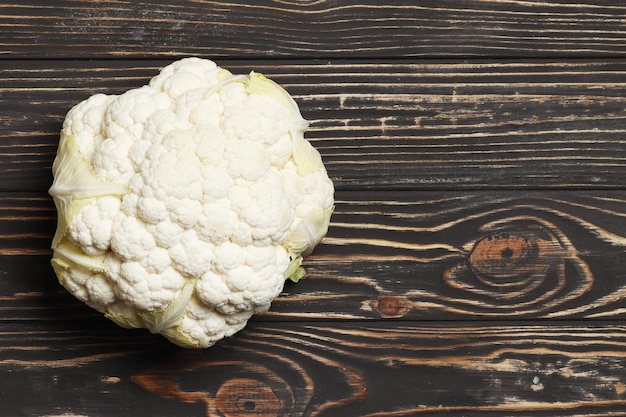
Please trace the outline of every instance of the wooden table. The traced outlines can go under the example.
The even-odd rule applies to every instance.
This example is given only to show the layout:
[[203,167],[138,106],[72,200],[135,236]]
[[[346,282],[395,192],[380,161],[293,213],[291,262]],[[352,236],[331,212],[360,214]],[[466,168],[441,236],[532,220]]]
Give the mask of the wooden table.
[[[0,3],[0,391],[0,416],[19,416],[435,416],[534,415],[547,416],[626,416],[626,3],[619,1],[410,0],[192,1],[112,1],[20,0]],[[208,350],[183,350],[144,330],[123,330],[73,298],[58,284],[49,263],[56,213],[47,191],[62,120],[69,107],[97,92],[114,94],[143,85],[162,67],[180,57],[207,57],[238,74],[256,70],[278,81],[294,96],[312,127],[307,136],[321,153],[336,187],[336,209],[328,236],[305,264],[309,275],[301,283],[287,285],[269,313],[256,316],[244,331]]]

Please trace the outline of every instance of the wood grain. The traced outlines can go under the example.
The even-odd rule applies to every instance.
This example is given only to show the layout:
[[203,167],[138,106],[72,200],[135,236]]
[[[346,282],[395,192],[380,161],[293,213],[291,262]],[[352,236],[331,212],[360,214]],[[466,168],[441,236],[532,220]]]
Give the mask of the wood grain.
[[[388,200],[377,200],[374,194],[348,193],[346,200],[338,193],[337,214],[333,217],[332,232],[311,261],[310,274],[318,274],[332,283],[335,277],[346,277],[369,291],[371,300],[361,300],[361,311],[387,318],[410,317],[474,318],[507,317],[624,317],[624,295],[621,258],[625,252],[623,226],[624,200],[620,192],[599,193],[567,192],[455,192],[380,193]],[[331,311],[341,311],[340,302]]]
[[0,255],[51,255],[50,247],[51,235],[55,232],[57,212],[48,195],[19,193],[1,193],[0,198],[0,250]]
[[393,0],[382,3],[372,0],[355,2],[350,0],[290,1],[266,0],[249,3],[244,2],[179,0],[167,2],[99,1],[21,1],[0,3],[0,58],[87,58],[104,57],[115,58],[194,55],[246,58],[270,58],[277,57],[320,58],[476,57],[624,57],[626,53],[626,30],[623,19],[626,7],[618,2],[596,2],[546,1],[540,2],[471,0],[459,2],[452,0],[423,1]]
[[[139,1],[20,0],[0,3],[0,415],[10,417],[322,416],[484,416],[591,417],[626,416],[626,141],[626,5],[616,1],[421,0],[417,1],[280,0],[240,1],[205,0]],[[69,295],[57,282],[50,265],[50,244],[57,216],[47,191],[61,123],[68,108],[95,93],[117,94],[144,84],[162,67],[180,56],[206,56],[237,73],[261,71],[287,88],[312,124],[307,136],[320,151],[336,187],[336,208],[328,236],[306,261],[307,279],[286,285],[269,312],[255,316],[243,331],[207,350],[183,350],[144,330],[124,330]]]
[[[305,264],[309,277],[297,284],[288,284],[283,295],[275,301],[270,312],[258,317],[262,320],[367,319],[454,320],[547,318],[624,319],[626,315],[626,277],[621,259],[626,251],[626,232],[623,227],[626,210],[626,191],[537,191],[520,194],[514,191],[491,191],[487,200],[484,192],[371,192],[338,191],[336,197],[336,208],[328,235]],[[26,298],[5,294],[6,307],[17,315],[34,301],[48,303],[46,292],[39,289],[44,279],[50,281],[45,286],[57,297],[54,277],[49,267],[50,243],[55,226],[56,213],[49,197],[39,194],[5,194],[0,200],[0,252],[11,269],[5,270],[8,291],[31,294]],[[24,257],[18,256],[13,260],[8,255],[41,255],[30,259],[43,272],[44,276],[23,279],[25,287],[17,291],[14,283],[23,267]]]
[[[130,338],[119,336],[126,331],[104,324],[100,329],[103,338],[85,339],[86,323],[82,334],[70,331],[71,323],[58,322],[55,327],[66,328],[57,335],[39,326],[46,338],[38,340],[49,360],[37,362],[33,359],[44,355],[34,351],[33,337],[20,349],[4,344],[0,347],[3,395],[0,404],[12,415],[42,415],[51,409],[72,415],[117,415],[120,411],[137,416],[246,416],[255,415],[288,416],[340,416],[479,415],[594,416],[622,415],[626,402],[624,383],[626,328],[618,323],[544,323],[469,325],[396,322],[374,323],[253,323],[242,332],[208,351],[183,350],[171,347],[149,335],[137,334],[132,345]],[[3,333],[17,326],[2,322]],[[101,353],[90,357],[81,356],[90,350]],[[25,328],[32,330],[32,324],[24,323]]]
[[[224,61],[219,63],[237,73],[246,73],[252,69],[266,74],[285,86],[298,102],[304,117],[312,121],[308,137],[319,150],[338,189],[379,189],[586,188],[624,188],[625,182],[624,109],[626,105],[626,66],[621,62],[508,62],[441,63],[289,62],[264,63]],[[63,118],[71,106],[97,92],[116,94],[145,84],[167,61],[83,61],[68,63],[64,61],[10,61],[0,71],[0,174],[3,178],[0,190],[10,191],[47,189],[51,182],[51,167]]]

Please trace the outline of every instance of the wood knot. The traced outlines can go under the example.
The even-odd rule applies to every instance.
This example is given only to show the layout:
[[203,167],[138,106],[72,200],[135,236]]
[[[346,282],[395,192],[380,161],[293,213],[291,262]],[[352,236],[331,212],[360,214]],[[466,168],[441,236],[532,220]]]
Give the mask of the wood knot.
[[385,296],[380,296],[375,300],[373,300],[371,304],[374,309],[377,310],[382,318],[402,318],[411,308],[411,302],[406,297],[387,295]]
[[543,271],[549,266],[551,260],[561,251],[559,246],[532,233],[524,232],[506,232],[490,235],[478,241],[469,255],[469,265],[473,272],[482,277],[489,277],[494,280],[493,285],[503,284],[506,280],[528,274]]
[[235,378],[227,381],[216,391],[215,403],[219,411],[226,417],[260,416],[273,417],[281,414],[281,401],[271,387],[264,382],[256,379],[248,378]]
[[[164,398],[175,399],[185,403],[204,403],[207,416],[241,417],[246,416],[284,417],[303,414],[311,398],[310,378],[302,368],[287,358],[278,358],[275,354],[254,356],[254,360],[229,360],[223,356],[217,355],[211,361],[206,361],[201,351],[185,351],[169,362],[163,363],[132,377],[132,380],[145,389]],[[208,383],[206,375],[210,375]],[[280,375],[274,370],[280,370]]]
[[443,273],[442,279],[445,284],[453,289],[463,291],[456,296],[458,303],[467,305],[475,313],[506,315],[521,315],[545,311],[580,296],[590,288],[593,282],[593,277],[587,265],[579,258],[576,250],[564,233],[553,224],[543,219],[532,216],[521,216],[502,219],[486,224],[478,229],[485,235],[466,247],[468,251],[465,262],[457,264]]

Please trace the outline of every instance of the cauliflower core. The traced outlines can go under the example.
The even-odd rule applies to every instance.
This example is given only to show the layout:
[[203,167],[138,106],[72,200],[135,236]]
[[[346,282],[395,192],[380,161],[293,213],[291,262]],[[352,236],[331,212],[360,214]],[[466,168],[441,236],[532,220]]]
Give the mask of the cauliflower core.
[[318,153],[302,135],[308,126],[291,97],[281,87],[257,73],[235,76],[208,60],[187,57],[164,68],[149,84],[117,96],[97,94],[71,108],[64,122],[58,153],[53,165],[54,182],[50,190],[58,210],[58,225],[52,246],[54,250],[52,264],[61,284],[73,295],[125,328],[141,327],[163,335],[176,344],[185,347],[207,347],[243,328],[253,313],[267,310],[288,277],[296,281],[304,275],[300,262],[326,234],[333,208],[333,187]]

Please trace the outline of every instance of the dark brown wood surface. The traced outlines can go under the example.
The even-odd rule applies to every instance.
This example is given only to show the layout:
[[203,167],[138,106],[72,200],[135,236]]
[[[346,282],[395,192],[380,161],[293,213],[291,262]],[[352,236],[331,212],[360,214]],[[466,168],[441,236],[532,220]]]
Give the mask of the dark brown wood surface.
[[[626,416],[626,5],[619,1],[425,1],[353,2],[344,0],[227,2],[223,1],[20,1],[0,4],[0,416],[359,416]],[[209,58],[237,73],[259,71],[276,80],[293,95],[312,128],[306,135],[321,153],[336,187],[336,209],[327,238],[306,261],[307,279],[287,285],[268,313],[257,315],[243,331],[207,350],[183,350],[146,331],[122,329],[70,296],[57,282],[49,264],[57,212],[47,192],[61,124],[69,107],[95,93],[117,94],[144,84],[164,65],[188,54]]]

